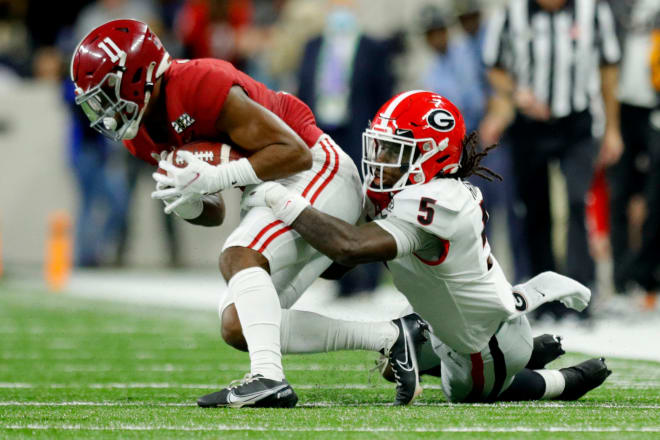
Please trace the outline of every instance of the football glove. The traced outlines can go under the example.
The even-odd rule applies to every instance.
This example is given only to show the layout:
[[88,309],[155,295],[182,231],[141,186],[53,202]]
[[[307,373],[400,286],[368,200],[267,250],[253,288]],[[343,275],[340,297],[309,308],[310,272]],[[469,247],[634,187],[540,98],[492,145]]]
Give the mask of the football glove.
[[159,165],[168,174],[153,173],[153,179],[167,188],[155,190],[152,194],[152,198],[161,200],[176,197],[180,198],[171,204],[184,203],[180,199],[189,200],[195,195],[213,194],[228,188],[261,183],[262,182],[255,173],[249,161],[245,158],[225,164],[214,166],[196,157],[191,151],[178,151],[177,157],[183,159],[188,164],[184,167],[178,167],[167,160],[160,160]]
[[242,208],[247,209],[258,206],[266,206],[271,208],[276,217],[288,225],[291,225],[302,212],[306,208],[310,205],[309,201],[304,198],[299,194],[289,190],[281,184],[274,182],[265,182],[255,187],[248,191],[242,202]]
[[[165,206],[164,210],[166,214],[173,213],[182,218],[188,220],[199,217],[204,209],[201,195],[192,195],[186,198],[174,196],[161,199]],[[169,152],[164,151],[159,154],[155,153],[151,155],[156,161],[167,161]],[[168,189],[170,187],[156,180],[156,191],[160,191]],[[154,174],[162,175],[163,174],[155,173]]]

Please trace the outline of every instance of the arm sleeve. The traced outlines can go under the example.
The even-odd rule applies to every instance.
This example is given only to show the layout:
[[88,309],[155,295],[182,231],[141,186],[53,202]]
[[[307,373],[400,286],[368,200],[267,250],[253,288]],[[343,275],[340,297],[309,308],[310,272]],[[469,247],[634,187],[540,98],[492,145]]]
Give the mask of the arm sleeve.
[[410,254],[422,248],[425,239],[428,235],[421,229],[410,223],[395,217],[388,217],[390,218],[376,220],[375,223],[395,238],[397,249],[397,258]]
[[505,67],[505,61],[509,47],[507,35],[509,26],[508,19],[508,13],[506,8],[502,8],[494,12],[488,23],[482,52],[483,61],[486,67],[491,68],[498,67],[502,68]]
[[596,26],[596,33],[601,63],[603,65],[620,63],[621,53],[619,42],[616,33],[615,23],[611,9],[607,1],[598,1],[595,14]]

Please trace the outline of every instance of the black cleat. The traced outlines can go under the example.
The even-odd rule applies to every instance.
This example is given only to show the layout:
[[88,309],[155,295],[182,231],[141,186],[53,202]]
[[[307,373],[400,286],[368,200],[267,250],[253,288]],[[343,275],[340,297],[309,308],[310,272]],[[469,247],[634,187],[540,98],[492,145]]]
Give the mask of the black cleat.
[[561,337],[548,334],[544,334],[533,338],[533,350],[530,359],[525,368],[533,370],[544,369],[546,365],[565,353],[561,345]]
[[[395,383],[394,374],[390,365],[388,357],[381,354],[379,359],[375,360],[375,368],[371,371],[377,371],[381,373],[382,377],[386,380],[390,382]],[[424,370],[419,369],[420,381],[422,380],[421,376],[429,375],[437,378],[441,378],[441,365],[439,364]]]
[[386,354],[389,359],[389,364],[393,373],[396,385],[397,383],[395,405],[409,405],[422,392],[422,388],[419,383],[419,372],[417,360],[417,354],[421,345],[425,342],[427,337],[426,332],[429,327],[428,323],[415,313],[413,313],[393,321],[399,330],[399,336],[392,346]]
[[565,378],[565,388],[561,395],[556,399],[560,400],[577,400],[591,390],[601,385],[612,372],[608,369],[604,358],[594,358],[568,368],[563,368],[559,370]]
[[243,380],[233,382],[227,387],[219,391],[202,396],[197,400],[197,404],[201,407],[225,407],[240,408],[244,406],[259,407],[290,408],[294,407],[298,401],[298,397],[290,385],[286,380],[278,381],[264,378],[262,375],[253,375],[248,374]]

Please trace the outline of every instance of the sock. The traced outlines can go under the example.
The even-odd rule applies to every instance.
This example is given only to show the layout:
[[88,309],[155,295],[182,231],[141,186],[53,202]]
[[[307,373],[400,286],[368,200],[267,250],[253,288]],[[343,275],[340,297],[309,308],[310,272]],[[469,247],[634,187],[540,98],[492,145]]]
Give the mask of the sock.
[[565,385],[565,381],[563,376],[559,370],[531,370],[526,368],[515,374],[511,384],[505,391],[501,393],[497,400],[504,401],[522,401],[546,399],[552,399],[560,396],[564,390]]
[[377,322],[356,322],[334,319],[311,312],[295,310],[282,310],[281,331],[281,345],[283,353],[315,353],[342,350],[365,350],[376,351],[389,349],[398,336],[398,329],[391,321]]
[[547,387],[544,377],[535,371],[526,368],[517,373],[516,373],[510,386],[498,396],[497,401],[522,401],[539,400],[543,397]]
[[565,388],[565,378],[559,370],[548,370],[545,369],[541,370],[535,370],[536,373],[542,376],[545,382],[546,386],[542,399],[552,399],[560,396],[563,392]]
[[268,273],[261,268],[251,267],[235,274],[228,283],[229,292],[233,297],[247,345],[251,363],[251,375],[261,374],[266,378],[281,381],[284,377],[281,359],[280,340],[281,307],[276,290]]

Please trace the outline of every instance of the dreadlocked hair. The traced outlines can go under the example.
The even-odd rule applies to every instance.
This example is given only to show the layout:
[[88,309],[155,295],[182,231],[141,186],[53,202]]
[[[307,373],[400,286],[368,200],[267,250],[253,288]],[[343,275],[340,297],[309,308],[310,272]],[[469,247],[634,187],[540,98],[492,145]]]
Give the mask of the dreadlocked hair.
[[503,179],[500,175],[486,167],[480,165],[481,160],[492,150],[498,146],[497,144],[490,145],[482,150],[479,147],[479,142],[477,132],[473,131],[463,140],[463,152],[458,171],[450,177],[468,178],[473,175],[478,176],[489,181],[497,180],[502,181]]

